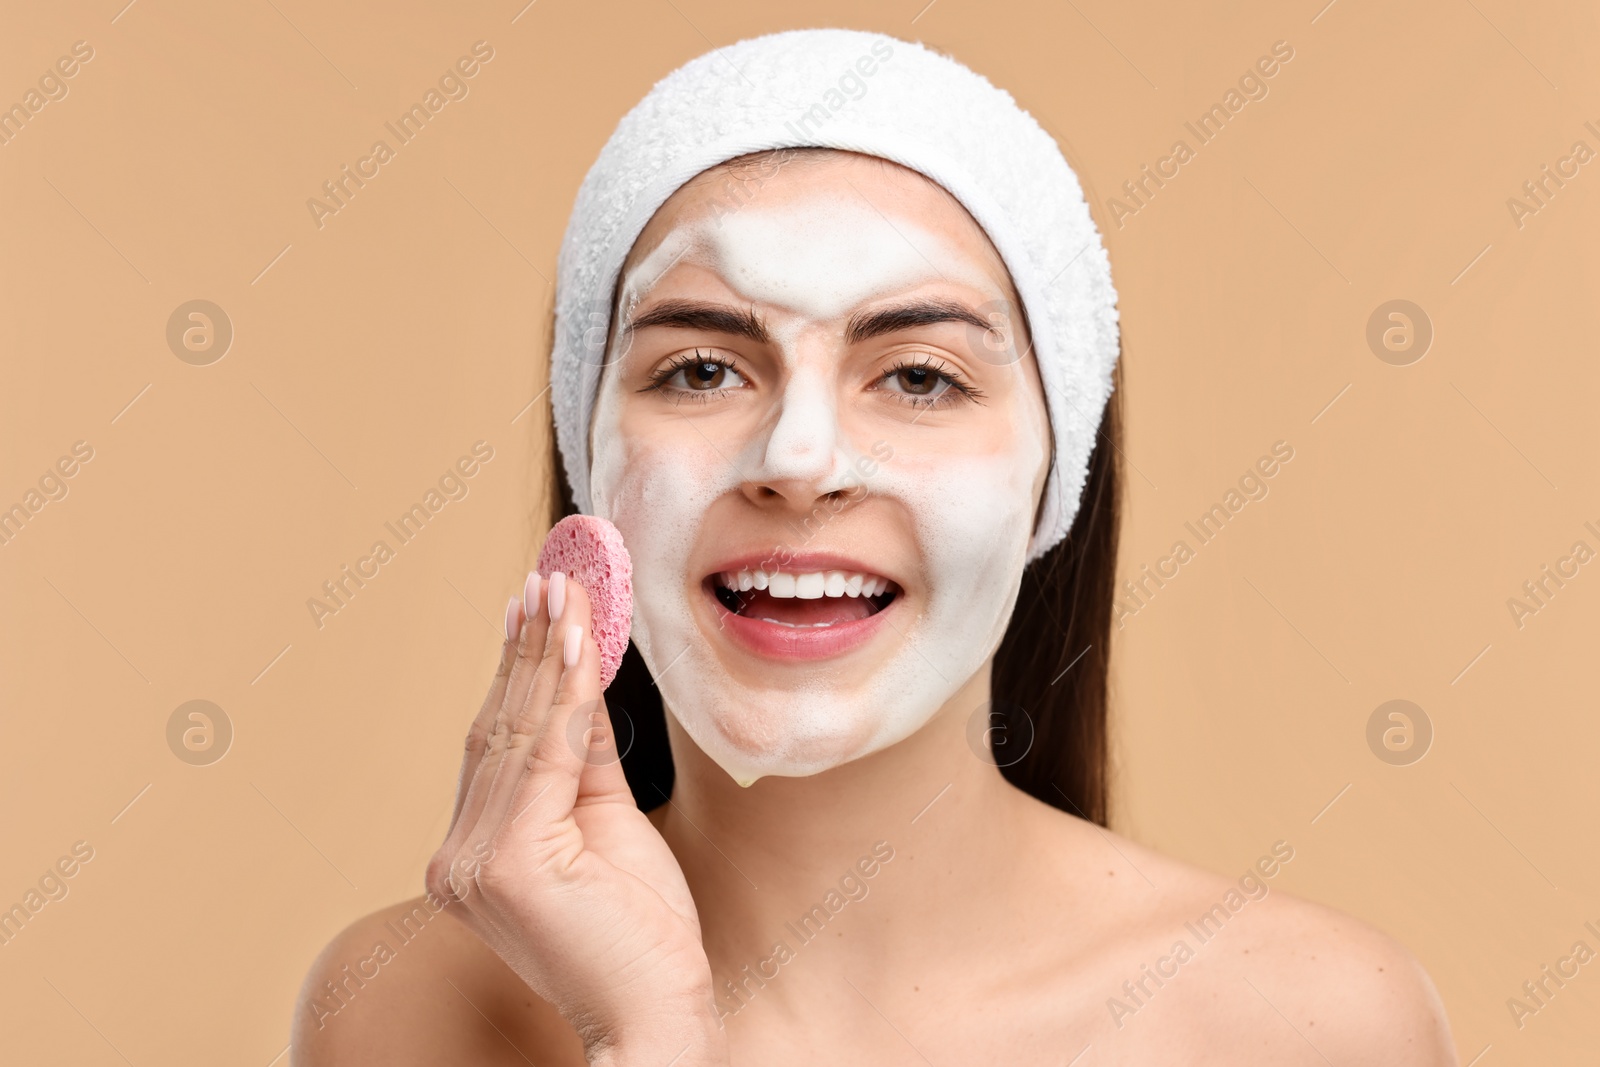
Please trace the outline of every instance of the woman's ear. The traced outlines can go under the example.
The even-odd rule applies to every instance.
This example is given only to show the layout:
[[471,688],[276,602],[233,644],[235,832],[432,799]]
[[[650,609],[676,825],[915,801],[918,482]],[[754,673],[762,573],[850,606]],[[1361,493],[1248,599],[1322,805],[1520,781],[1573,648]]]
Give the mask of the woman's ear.
[[1055,461],[1056,447],[1053,422],[1050,417],[1044,384],[1030,346],[1019,364],[1027,368],[1026,373],[1030,381],[1028,388],[1029,395],[1038,406],[1046,440],[1045,455],[1041,470],[1036,472],[1034,493],[1035,505],[1031,535],[1039,529],[1050,474]]

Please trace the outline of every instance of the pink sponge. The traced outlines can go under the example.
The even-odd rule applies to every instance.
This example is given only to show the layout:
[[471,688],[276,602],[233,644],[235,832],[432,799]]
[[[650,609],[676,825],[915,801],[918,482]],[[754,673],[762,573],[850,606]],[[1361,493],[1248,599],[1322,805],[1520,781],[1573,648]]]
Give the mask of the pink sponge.
[[629,642],[632,610],[631,560],[620,533],[612,523],[596,516],[574,515],[564,518],[551,529],[537,561],[536,570],[545,579],[558,570],[583,586],[592,604],[592,629],[600,652],[602,689],[608,686],[616,675]]

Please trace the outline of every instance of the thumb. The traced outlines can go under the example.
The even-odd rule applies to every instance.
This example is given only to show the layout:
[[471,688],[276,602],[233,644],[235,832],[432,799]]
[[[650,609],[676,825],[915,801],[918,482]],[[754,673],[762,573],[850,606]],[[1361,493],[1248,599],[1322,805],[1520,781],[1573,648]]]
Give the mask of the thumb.
[[[603,697],[579,709],[574,719],[583,726],[576,743],[585,765],[580,774],[576,803],[617,802],[635,805],[622,763],[622,758],[630,749],[636,738],[634,724],[625,707],[619,707],[614,714],[607,701]],[[598,648],[593,651],[598,658]]]

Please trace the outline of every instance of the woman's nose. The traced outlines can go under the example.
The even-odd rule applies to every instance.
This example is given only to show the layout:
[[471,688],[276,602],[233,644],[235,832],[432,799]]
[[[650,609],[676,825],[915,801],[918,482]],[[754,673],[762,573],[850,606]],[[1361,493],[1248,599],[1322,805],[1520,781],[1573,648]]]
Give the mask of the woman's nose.
[[754,500],[780,495],[794,503],[807,506],[818,497],[827,496],[846,488],[841,479],[850,466],[842,451],[842,441],[834,399],[825,382],[797,379],[790,381],[766,437],[752,442],[753,462],[747,468],[746,495]]

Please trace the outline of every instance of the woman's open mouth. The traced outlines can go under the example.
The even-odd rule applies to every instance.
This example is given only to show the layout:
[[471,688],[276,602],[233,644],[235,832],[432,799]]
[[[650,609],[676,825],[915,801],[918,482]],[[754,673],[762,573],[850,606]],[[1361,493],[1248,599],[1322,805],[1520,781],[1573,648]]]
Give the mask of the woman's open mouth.
[[717,613],[722,628],[748,650],[765,657],[792,659],[820,659],[838,655],[862,644],[878,631],[882,613],[903,593],[893,581],[870,572],[845,570],[791,570],[750,568],[712,573],[702,585],[721,608]]

